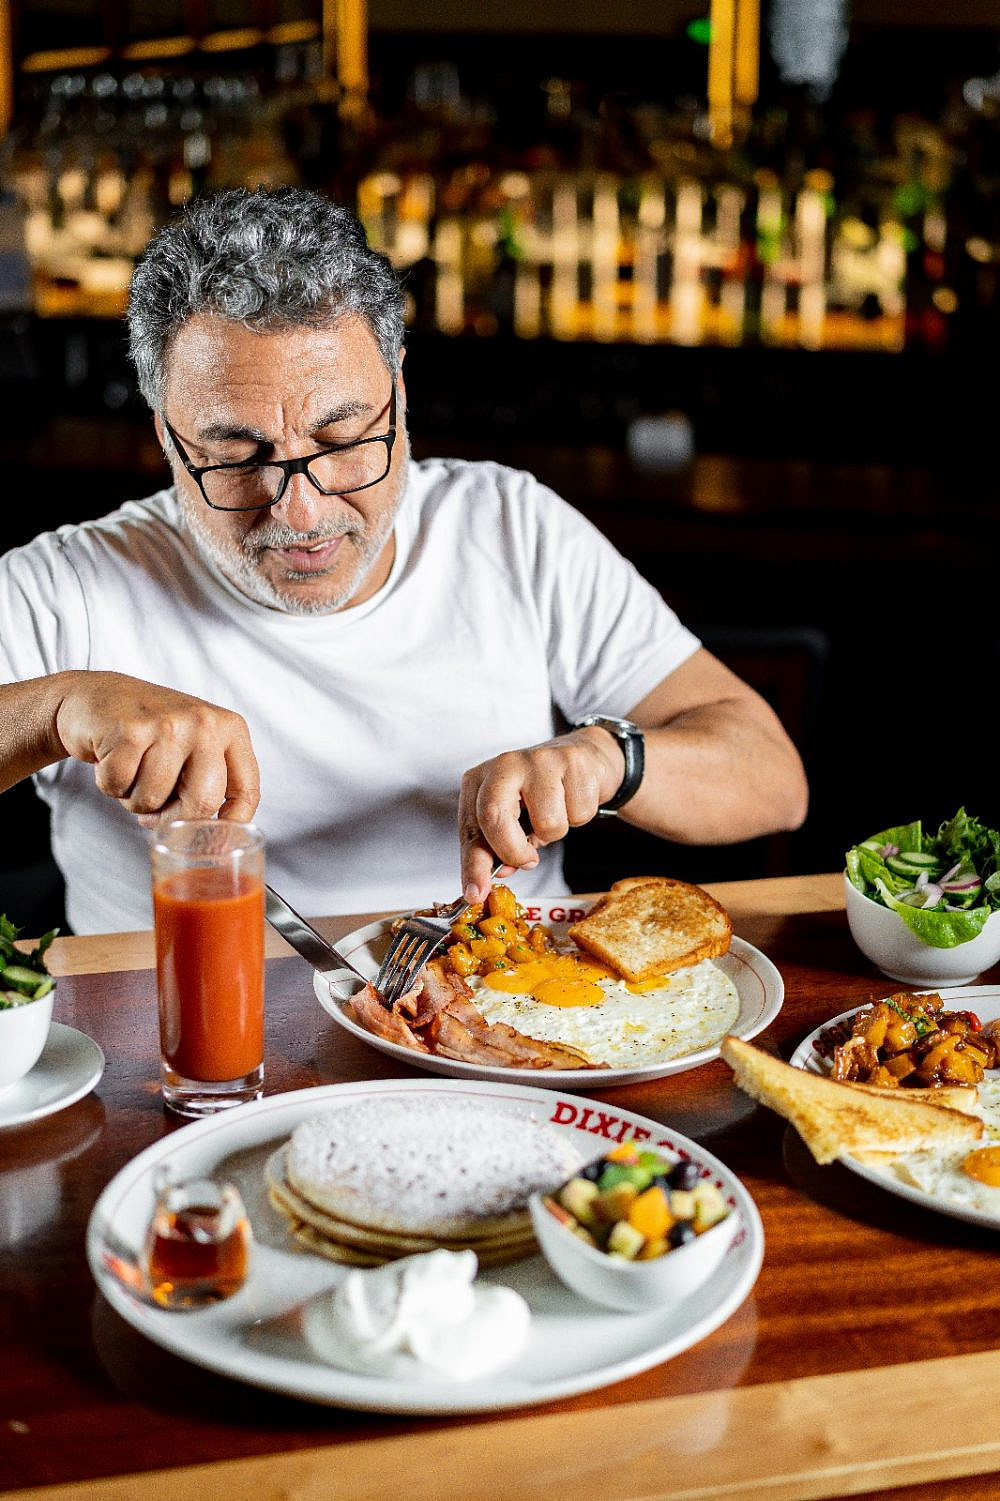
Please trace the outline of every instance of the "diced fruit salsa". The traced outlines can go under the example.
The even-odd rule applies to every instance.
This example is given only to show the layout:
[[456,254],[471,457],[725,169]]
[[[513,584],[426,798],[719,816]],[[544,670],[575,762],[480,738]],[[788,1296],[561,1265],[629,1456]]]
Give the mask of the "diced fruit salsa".
[[702,1177],[699,1167],[691,1161],[670,1159],[657,1152],[626,1141],[587,1166],[552,1196],[544,1197],[545,1207],[573,1233],[610,1256],[628,1261],[652,1260],[690,1242],[730,1213],[720,1189]]
[[55,980],[47,971],[44,954],[59,930],[48,932],[28,955],[15,947],[15,942],[21,930],[15,927],[4,914],[0,914],[0,1011],[25,1005],[46,995],[54,988]]

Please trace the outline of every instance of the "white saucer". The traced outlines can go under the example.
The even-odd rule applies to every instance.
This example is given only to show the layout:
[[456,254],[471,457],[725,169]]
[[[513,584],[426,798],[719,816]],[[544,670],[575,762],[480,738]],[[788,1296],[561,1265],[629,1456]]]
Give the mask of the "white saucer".
[[45,1047],[36,1065],[19,1081],[0,1094],[0,1129],[32,1121],[66,1108],[90,1092],[103,1074],[105,1059],[102,1050],[89,1036],[68,1025],[52,1022]]

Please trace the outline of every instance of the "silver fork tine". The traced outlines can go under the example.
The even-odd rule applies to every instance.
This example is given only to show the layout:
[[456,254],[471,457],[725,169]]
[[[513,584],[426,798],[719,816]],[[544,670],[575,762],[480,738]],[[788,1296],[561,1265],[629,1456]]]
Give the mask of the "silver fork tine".
[[[462,897],[446,907],[441,907],[431,916],[411,914],[404,919],[394,934],[372,985],[387,1005],[391,1006],[411,987],[424,964],[446,939],[453,922],[469,905]],[[503,864],[497,861],[492,872],[492,877],[496,876]]]
[[415,935],[411,944],[406,950],[396,975],[392,978],[383,994],[388,1004],[392,1005],[412,987],[422,966],[445,938],[445,933],[432,937]]
[[391,963],[386,966],[384,976],[380,970],[381,984],[376,983],[376,988],[387,1002],[392,1003],[405,993],[406,986],[400,983],[409,973],[412,967],[414,956],[418,956],[423,946],[420,939],[404,931],[401,935],[403,940],[396,950]]

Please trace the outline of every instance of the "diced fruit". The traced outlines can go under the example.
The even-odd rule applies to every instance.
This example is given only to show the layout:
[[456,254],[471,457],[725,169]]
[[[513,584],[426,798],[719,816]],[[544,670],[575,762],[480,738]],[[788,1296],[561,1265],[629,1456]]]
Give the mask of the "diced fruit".
[[672,1226],[668,1236],[669,1245],[675,1249],[692,1241],[696,1238],[696,1233],[692,1225],[688,1222],[679,1220]]
[[598,1242],[591,1233],[584,1225],[577,1223],[572,1228],[574,1234],[586,1243],[596,1248],[598,1247]]
[[542,1201],[546,1209],[562,1224],[572,1229],[576,1227],[576,1222],[574,1216],[560,1205],[557,1201],[546,1195]]
[[700,1178],[700,1171],[696,1164],[687,1160],[679,1160],[672,1169],[669,1176],[670,1187],[674,1189],[685,1190],[691,1190]]
[[665,1237],[653,1240],[648,1240],[638,1255],[636,1259],[641,1261],[657,1259],[668,1252],[670,1248],[670,1243]]
[[643,1235],[646,1240],[655,1240],[664,1238],[673,1221],[666,1195],[659,1186],[651,1186],[643,1192],[639,1193],[629,1206],[628,1217],[629,1224]]
[[582,1177],[573,1177],[559,1192],[559,1202],[567,1210],[583,1225],[588,1226],[595,1222],[593,1203],[598,1195],[598,1189],[595,1183]]
[[695,1203],[695,1213],[693,1217],[693,1227],[699,1234],[726,1216],[727,1206],[720,1190],[705,1180],[697,1186],[693,1192]]
[[645,1244],[645,1237],[625,1220],[621,1220],[614,1225],[608,1239],[607,1248],[610,1253],[615,1253],[631,1260],[635,1259]]
[[612,1224],[626,1217],[630,1206],[637,1193],[635,1185],[627,1182],[623,1182],[610,1189],[599,1192],[592,1202],[593,1212],[599,1220],[607,1224]]
[[610,1150],[606,1155],[606,1160],[610,1162],[625,1164],[637,1163],[640,1159],[640,1154],[634,1142],[625,1142]]
[[696,1200],[693,1192],[685,1190],[672,1190],[670,1198],[670,1207],[673,1217],[678,1220],[693,1220],[696,1210]]

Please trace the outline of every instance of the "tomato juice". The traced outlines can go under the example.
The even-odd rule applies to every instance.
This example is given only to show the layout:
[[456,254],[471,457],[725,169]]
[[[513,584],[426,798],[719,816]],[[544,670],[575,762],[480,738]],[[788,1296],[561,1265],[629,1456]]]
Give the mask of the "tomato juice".
[[186,1079],[210,1082],[241,1079],[262,1065],[264,1049],[264,891],[262,879],[248,873],[196,866],[156,878],[153,893],[161,1046],[165,1064]]

